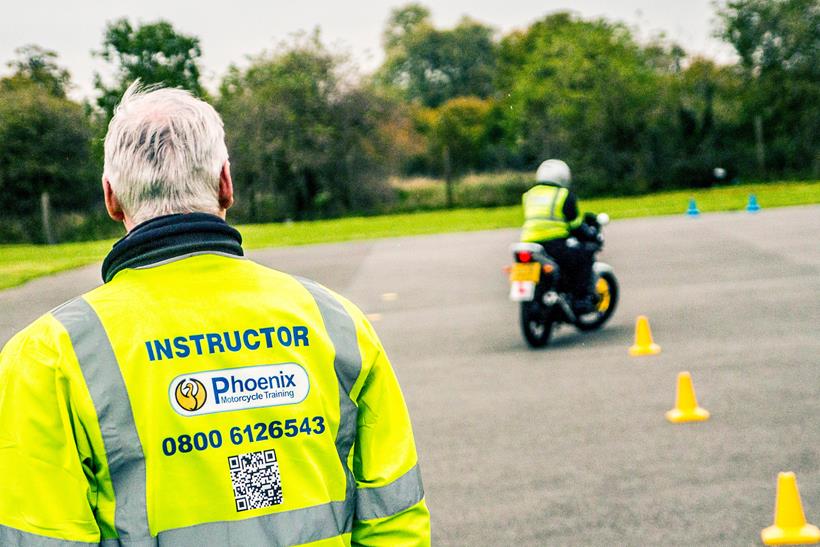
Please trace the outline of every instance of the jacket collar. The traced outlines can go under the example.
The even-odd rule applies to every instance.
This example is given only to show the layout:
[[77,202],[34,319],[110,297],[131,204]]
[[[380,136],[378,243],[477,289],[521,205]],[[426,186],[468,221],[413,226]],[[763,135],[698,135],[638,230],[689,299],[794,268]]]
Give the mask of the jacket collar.
[[124,237],[115,243],[102,265],[102,279],[107,283],[122,269],[142,267],[189,254],[212,252],[244,257],[241,234],[217,216],[205,213],[188,213],[162,216],[147,221],[135,227]]

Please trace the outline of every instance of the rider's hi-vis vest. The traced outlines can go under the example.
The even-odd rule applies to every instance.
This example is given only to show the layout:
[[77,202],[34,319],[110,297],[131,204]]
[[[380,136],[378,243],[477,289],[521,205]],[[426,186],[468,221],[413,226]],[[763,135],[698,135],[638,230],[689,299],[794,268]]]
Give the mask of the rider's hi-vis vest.
[[377,336],[360,310],[323,286],[263,267],[243,258],[206,253],[120,271],[112,281],[48,313],[13,338],[0,353],[0,545],[63,547],[87,545],[158,546],[386,545],[428,545],[430,516],[425,504],[410,421],[395,375]]
[[528,242],[538,242],[569,237],[570,227],[563,213],[563,208],[570,191],[561,186],[540,184],[535,186],[523,195],[523,204],[525,220],[521,235],[521,241]]

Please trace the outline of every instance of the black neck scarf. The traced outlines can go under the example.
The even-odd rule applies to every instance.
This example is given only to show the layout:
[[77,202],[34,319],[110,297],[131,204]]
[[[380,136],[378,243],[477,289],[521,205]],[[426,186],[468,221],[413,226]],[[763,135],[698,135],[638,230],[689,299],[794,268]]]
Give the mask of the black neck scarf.
[[107,284],[120,270],[146,266],[185,255],[196,253],[216,252],[237,256],[244,256],[241,234],[217,216],[204,213],[189,213],[163,216],[149,220],[137,226],[123,238],[116,242],[104,261],[102,267],[102,278]]

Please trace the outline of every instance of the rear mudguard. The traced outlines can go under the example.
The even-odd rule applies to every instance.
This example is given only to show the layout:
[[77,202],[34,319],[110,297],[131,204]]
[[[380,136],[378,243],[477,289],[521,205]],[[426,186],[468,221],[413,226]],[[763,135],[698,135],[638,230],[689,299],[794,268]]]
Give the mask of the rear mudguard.
[[593,265],[593,271],[597,277],[604,273],[612,273],[614,276],[614,269],[607,263],[595,261]]

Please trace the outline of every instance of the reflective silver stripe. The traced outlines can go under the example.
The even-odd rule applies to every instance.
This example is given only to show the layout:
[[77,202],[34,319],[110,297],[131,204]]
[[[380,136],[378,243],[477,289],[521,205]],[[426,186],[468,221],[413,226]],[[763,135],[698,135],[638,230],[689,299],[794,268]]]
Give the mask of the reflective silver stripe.
[[362,365],[355,325],[353,321],[339,300],[334,297],[327,289],[317,283],[306,279],[296,278],[311,294],[318,306],[327,331],[335,348],[335,355],[334,366],[338,379],[346,394],[350,393],[354,384],[360,375]]
[[128,395],[121,372],[105,330],[93,308],[82,298],[78,298],[52,311],[52,315],[60,322],[68,333],[93,402],[95,407],[105,449],[116,502],[114,526],[121,540],[130,544],[151,538],[146,509],[146,474],[143,450],[137,432]]
[[360,374],[362,366],[355,325],[352,319],[339,301],[322,286],[310,280],[296,278],[312,295],[318,307],[326,329],[335,349],[334,368],[339,382],[340,414],[339,429],[336,440],[336,448],[346,476],[347,486],[346,499],[350,500],[354,499],[356,491],[355,479],[347,464],[349,454],[356,437],[358,409],[349,396],[353,386]]
[[555,193],[553,197],[551,207],[550,214],[549,216],[550,220],[558,220],[555,215],[555,210],[561,188],[562,187],[556,187]]
[[0,525],[0,544],[4,547],[95,547],[99,545],[98,543],[92,543],[64,540],[31,533],[2,525]]
[[241,520],[206,523],[159,533],[157,545],[162,546],[200,546],[261,547],[298,545],[335,537],[352,531],[352,502],[345,501],[316,506]]
[[150,269],[196,256],[209,255],[213,255],[242,260],[246,260],[246,257],[224,252],[216,251],[198,251],[196,252],[192,252],[144,265],[131,268],[123,268],[126,269],[138,269],[136,270]]
[[535,220],[550,221],[554,221],[561,222],[561,221],[555,218],[547,216],[531,216],[533,217],[528,217],[527,220]]
[[367,520],[388,517],[401,512],[420,502],[424,496],[422,481],[418,465],[416,465],[403,475],[391,483],[382,487],[366,488],[357,489],[356,514],[356,520]]

